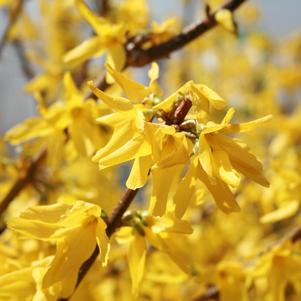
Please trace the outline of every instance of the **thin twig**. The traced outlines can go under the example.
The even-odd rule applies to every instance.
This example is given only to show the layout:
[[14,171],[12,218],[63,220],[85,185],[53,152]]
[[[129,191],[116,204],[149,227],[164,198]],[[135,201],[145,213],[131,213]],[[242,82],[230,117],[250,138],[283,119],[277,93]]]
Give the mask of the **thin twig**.
[[[159,59],[168,57],[171,53],[182,48],[217,25],[215,17],[217,10],[211,14],[208,14],[205,20],[196,23],[186,27],[181,33],[173,37],[167,41],[158,45],[145,49],[138,47],[133,43],[129,43],[126,45],[127,53],[127,65],[130,66],[137,66],[135,67],[143,66],[151,62]],[[227,9],[233,12],[235,10],[243,3],[247,0],[232,0],[223,5],[220,9]]]
[[[217,24],[214,17],[215,12],[211,16],[211,18],[209,14],[205,20],[185,28],[180,34],[161,44],[155,46],[148,49],[137,48],[136,45],[131,45],[134,47],[129,51],[129,44],[127,44],[127,63],[125,67],[132,66],[142,66],[147,64],[155,60],[160,58],[167,57],[170,53],[183,47],[195,39],[199,37]],[[18,194],[27,184],[21,178],[14,185],[19,185],[17,190],[12,191],[16,193],[10,193],[3,198],[7,204],[5,207],[5,209],[8,205]],[[222,8],[228,9],[231,11],[233,11],[239,7],[245,0],[233,0],[226,3]],[[103,90],[107,89],[111,85],[106,82],[105,74],[103,74],[97,83],[98,87]],[[91,92],[86,95],[86,99],[94,96]],[[4,212],[3,210],[0,214]]]
[[34,177],[38,168],[40,164],[44,159],[46,155],[46,154],[45,150],[43,152],[30,162],[28,166],[24,172],[20,172],[19,178],[18,178],[14,184],[10,189],[0,204],[0,216],[3,214],[13,199],[17,197],[27,184],[29,184]]
[[[192,24],[184,28],[181,33],[160,44],[154,46],[147,49],[141,48],[141,43],[139,36],[131,37],[129,39],[125,44],[126,54],[127,52],[127,57],[124,69],[128,67],[141,67],[159,59],[168,58],[171,53],[175,51],[179,50],[202,35],[204,34],[217,25],[217,22],[215,18],[215,14],[221,9],[227,9],[233,12],[242,4],[248,0],[232,0],[221,6],[221,8],[212,13],[208,11],[205,19],[194,24]],[[102,75],[98,82],[97,87],[101,89],[101,86],[107,86],[105,75]]]
[[27,80],[31,80],[35,75],[30,63],[26,57],[25,52],[24,46],[20,40],[16,39],[15,39],[12,44],[14,47],[16,51],[17,55],[19,59],[19,64],[20,62],[21,69],[24,75]]
[[18,0],[15,5],[15,6],[10,13],[9,18],[9,20],[4,30],[4,32],[0,40],[0,57],[1,57],[3,49],[7,43],[9,35],[10,32],[12,27],[14,26],[18,19],[22,11],[23,5],[23,0]]
[[[120,227],[122,218],[124,214],[129,207],[137,193],[139,189],[133,190],[127,189],[125,193],[119,202],[116,206],[112,211],[108,219],[107,224],[106,232],[108,237],[109,237]],[[188,112],[191,107],[191,100],[184,99],[179,103],[175,106],[171,112],[173,116],[168,117],[175,122],[175,124],[185,118]],[[75,290],[80,284],[84,277],[87,273],[95,261],[99,253],[98,247],[96,246],[95,250],[87,261],[83,263],[82,267],[80,269]],[[65,301],[70,298],[61,299],[58,301]]]
[[191,300],[192,301],[202,301],[215,300],[219,300],[219,297],[220,293],[218,288],[214,286],[210,286],[205,293]]

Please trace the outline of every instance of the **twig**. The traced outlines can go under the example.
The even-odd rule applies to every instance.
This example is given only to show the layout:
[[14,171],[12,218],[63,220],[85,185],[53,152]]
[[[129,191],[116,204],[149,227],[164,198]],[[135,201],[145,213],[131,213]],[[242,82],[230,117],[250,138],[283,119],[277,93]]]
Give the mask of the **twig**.
[[[127,65],[137,67],[146,65],[153,61],[163,58],[167,57],[173,52],[182,48],[217,25],[216,17],[214,16],[218,10],[213,13],[208,15],[205,20],[201,21],[184,28],[182,32],[165,42],[146,49],[139,47],[132,43],[128,43],[126,46],[127,52]],[[223,5],[220,9],[227,9],[233,12],[235,10],[243,3],[247,0],[232,0]]]
[[18,0],[13,9],[10,13],[9,20],[4,30],[4,32],[0,40],[0,58],[2,54],[2,52],[7,42],[9,35],[11,29],[17,21],[20,14],[21,14],[23,6],[23,0]]
[[0,204],[0,216],[4,213],[8,206],[14,198],[16,198],[26,185],[29,184],[32,179],[33,179],[40,164],[44,159],[46,155],[46,154],[45,150],[43,152],[30,162],[28,166],[24,172],[20,172],[20,176],[19,177],[3,199]]
[[[113,210],[108,218],[106,232],[109,238],[120,226],[123,215],[129,207],[137,193],[139,189],[133,190],[127,189],[125,193],[119,202]],[[175,106],[172,111],[173,116],[169,118],[175,122],[179,122],[186,117],[188,112],[191,107],[191,100],[184,99]],[[82,267],[80,269],[75,290],[80,284],[84,277],[87,273],[95,261],[99,253],[98,247],[96,246],[95,250],[87,261],[83,263]],[[69,298],[65,299],[61,299],[58,301],[65,301],[69,299]]]
[[191,300],[192,301],[200,301],[215,300],[219,300],[219,297],[220,293],[218,288],[214,286],[210,286],[205,293]]
[[[127,57],[124,69],[128,67],[141,67],[159,59],[166,58],[173,52],[179,50],[191,42],[198,38],[217,25],[217,21],[215,19],[215,15],[218,10],[223,9],[227,9],[233,12],[242,4],[248,0],[233,0],[229,1],[216,11],[212,13],[209,11],[207,11],[206,19],[190,25],[184,28],[181,33],[160,44],[154,46],[144,50],[141,46],[141,37],[137,36],[131,37],[128,40],[125,44],[126,54],[127,52]],[[101,89],[101,86],[107,86],[105,76],[102,75],[96,86]]]
[[[148,49],[137,48],[136,45],[132,45],[133,48],[129,49],[130,44],[126,44],[127,50],[127,63],[125,67],[132,66],[142,66],[147,64],[157,59],[165,57],[169,55],[170,53],[183,47],[206,32],[217,24],[214,17],[214,12],[211,16],[207,16],[205,20],[195,24],[195,25],[187,27],[178,35],[163,43],[155,46]],[[3,200],[0,204],[5,203],[6,205],[1,205],[4,209],[0,213],[3,213],[8,205],[19,193],[26,185],[27,183],[21,179],[17,180],[13,187],[17,187],[19,189],[12,189],[9,194],[5,196]],[[233,11],[239,7],[245,0],[233,0],[226,3],[222,8],[228,9]],[[111,85],[106,82],[105,75],[104,73],[99,80],[97,84],[98,87],[103,90],[107,89]],[[86,99],[94,95],[90,92],[86,95]],[[31,170],[29,166],[28,171],[29,173]],[[23,1],[18,1],[21,3]]]
[[27,58],[26,59],[25,51],[24,47],[21,41],[17,39],[15,39],[12,44],[14,47],[16,51],[17,55],[19,59],[19,64],[20,62],[21,69],[24,75],[27,80],[31,80],[35,75],[33,70]]
[[102,1],[97,0],[95,1],[97,6],[98,6],[98,11],[100,16],[106,16],[110,10],[110,0],[100,0]]

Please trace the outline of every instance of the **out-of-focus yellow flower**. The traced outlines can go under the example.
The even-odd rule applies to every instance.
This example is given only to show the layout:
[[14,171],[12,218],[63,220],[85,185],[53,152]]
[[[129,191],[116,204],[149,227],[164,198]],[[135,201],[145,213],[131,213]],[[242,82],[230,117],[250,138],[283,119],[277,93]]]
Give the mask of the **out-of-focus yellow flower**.
[[73,205],[61,203],[45,206],[38,206],[28,209],[17,218],[11,220],[9,224],[10,228],[22,234],[39,240],[52,242],[56,242],[56,254],[49,264],[45,273],[42,278],[42,288],[45,289],[55,286],[59,286],[60,290],[57,297],[68,297],[72,292],[76,284],[79,269],[83,263],[88,259],[98,244],[101,255],[101,260],[104,266],[106,264],[109,248],[109,240],[106,235],[106,224],[101,218],[101,210],[98,206],[81,201],[77,201]]
[[220,9],[215,15],[215,17],[216,21],[220,24],[227,30],[233,33],[234,32],[236,31],[236,27],[233,19],[233,15],[231,11],[227,9]]
[[132,284],[132,291],[135,296],[137,296],[139,287],[144,274],[144,268],[148,243],[152,246],[165,253],[182,269],[187,273],[191,273],[192,269],[190,262],[185,254],[184,249],[181,249],[177,244],[177,247],[173,247],[177,242],[178,235],[188,234],[192,234],[192,227],[185,221],[176,219],[173,214],[169,213],[161,217],[155,217],[136,213],[126,217],[127,222],[132,226],[126,226],[121,228],[116,232],[115,236],[118,242],[124,244],[124,243],[128,244],[128,262]]
[[124,67],[126,56],[125,50],[123,45],[125,41],[126,27],[121,23],[113,24],[106,19],[95,15],[93,13],[82,0],[75,0],[75,3],[81,14],[89,23],[95,31],[97,35],[87,40],[66,54],[64,58],[65,63],[76,65],[94,56],[98,56],[108,50],[108,60],[117,70],[121,70]]
[[5,138],[14,144],[18,144],[26,142],[37,138],[42,140],[46,145],[48,152],[47,158],[49,165],[55,169],[58,167],[63,157],[64,142],[66,141],[66,130],[68,130],[73,146],[78,154],[82,156],[91,156],[97,148],[99,148],[104,142],[103,140],[104,136],[95,120],[102,109],[92,100],[86,100],[82,92],[78,90],[73,81],[71,76],[68,72],[64,78],[65,93],[63,101],[57,102],[46,109],[41,103],[40,110],[41,116],[27,119],[27,120],[8,131]]

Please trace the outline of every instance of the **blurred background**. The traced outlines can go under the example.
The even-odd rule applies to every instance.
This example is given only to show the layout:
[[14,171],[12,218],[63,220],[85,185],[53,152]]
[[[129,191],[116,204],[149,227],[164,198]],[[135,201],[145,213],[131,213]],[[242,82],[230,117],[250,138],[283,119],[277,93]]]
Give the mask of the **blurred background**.
[[[19,64],[17,60],[15,50],[11,46],[7,45],[4,50],[0,59],[0,135],[12,126],[26,118],[35,114],[35,103],[33,99],[23,91],[24,78],[20,70]],[[256,3],[260,11],[260,17],[256,25],[258,30],[268,33],[276,40],[286,39],[291,35],[301,30],[301,0],[266,0],[262,1],[258,0],[252,0],[251,2]],[[182,14],[183,0],[149,0],[151,9],[152,19],[160,22],[166,18],[174,15],[181,16]],[[3,11],[0,11],[0,35],[2,34],[7,21]],[[196,0],[190,0],[191,7],[195,8],[195,4],[202,5],[202,1]],[[196,19],[200,11],[192,11],[191,15],[195,14]],[[31,6],[34,14],[35,7]]]

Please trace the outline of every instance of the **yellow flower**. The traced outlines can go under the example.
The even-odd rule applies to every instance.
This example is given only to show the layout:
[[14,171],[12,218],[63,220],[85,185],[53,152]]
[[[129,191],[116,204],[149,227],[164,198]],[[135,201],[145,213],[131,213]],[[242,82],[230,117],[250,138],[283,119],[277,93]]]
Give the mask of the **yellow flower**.
[[97,35],[91,38],[86,40],[81,44],[66,54],[64,58],[65,63],[76,65],[92,57],[98,56],[107,50],[108,54],[108,60],[117,70],[121,70],[125,66],[126,55],[125,50],[123,45],[125,41],[126,27],[122,24],[115,24],[102,17],[94,15],[92,11],[86,5],[83,0],[75,0],[75,3],[81,14],[93,28]]
[[236,31],[236,27],[235,23],[233,19],[233,15],[231,11],[227,9],[220,9],[215,15],[215,17],[216,21],[220,24],[227,30],[233,33],[234,32]]
[[[259,126],[271,118],[271,116],[267,116],[250,122],[238,124],[229,124],[235,112],[231,107],[222,121],[219,125],[211,121],[206,124],[198,124],[199,137],[197,147],[194,156],[192,160],[191,169],[183,179],[180,184],[178,190],[175,195],[176,213],[179,218],[184,214],[190,199],[187,195],[191,197],[195,184],[195,178],[203,182],[215,200],[220,209],[225,212],[238,211],[239,207],[235,200],[235,197],[230,187],[238,187],[241,179],[240,173],[254,181],[264,186],[270,185],[263,174],[263,169],[261,164],[251,152],[245,143],[238,139],[229,137],[225,134],[232,134],[238,132],[243,132],[251,130]],[[185,187],[189,188],[186,191]]]
[[119,243],[128,245],[128,262],[130,274],[132,282],[132,293],[137,296],[140,284],[143,279],[147,248],[149,244],[162,252],[166,253],[181,269],[187,273],[191,273],[192,270],[191,263],[188,259],[185,250],[177,245],[177,241],[180,235],[184,235],[191,234],[193,231],[189,223],[183,220],[179,220],[170,212],[161,217],[156,217],[149,215],[136,212],[130,214],[124,218],[129,225],[120,228],[114,235],[116,239]]
[[79,155],[89,157],[94,153],[96,149],[103,145],[105,136],[95,121],[96,116],[99,115],[102,109],[92,100],[85,101],[83,93],[77,89],[70,74],[66,73],[64,77],[64,81],[65,93],[63,101],[59,101],[47,108],[40,104],[39,110],[42,116],[28,119],[13,128],[6,133],[6,139],[14,144],[18,144],[30,141],[39,138],[47,148],[47,158],[49,165],[55,169],[59,166],[63,156],[64,144],[67,138],[66,131],[67,130],[73,146]]
[[[177,217],[181,218],[185,212],[191,199],[197,193],[196,179],[201,180],[213,196],[219,207],[225,212],[238,211],[239,207],[232,191],[229,187],[238,187],[241,178],[240,173],[266,187],[268,183],[264,176],[261,164],[241,140],[231,138],[226,135],[248,131],[259,126],[270,118],[269,116],[246,123],[236,124],[230,123],[235,111],[230,109],[220,124],[209,121],[211,108],[222,109],[226,103],[224,99],[205,85],[197,84],[191,81],[185,84],[173,94],[162,101],[154,97],[153,87],[158,75],[157,69],[154,64],[150,72],[151,82],[148,87],[144,86],[129,79],[109,66],[106,69],[130,99],[119,97],[112,97],[96,88],[91,82],[90,86],[93,92],[110,107],[117,112],[99,118],[98,121],[114,127],[114,132],[107,145],[98,151],[93,159],[98,162],[101,169],[128,161],[135,160],[127,182],[127,188],[136,189],[145,185],[149,174],[152,178],[152,193],[150,205],[152,214],[162,216],[165,212],[168,201],[173,197]],[[187,175],[182,178],[182,172],[188,169]],[[186,110],[183,116],[181,110]],[[192,113],[189,112],[192,105]]]
[[260,282],[261,279],[265,279],[265,287],[258,290],[258,296],[262,301],[265,297],[268,300],[282,301],[286,300],[286,288],[290,285],[298,289],[293,293],[297,300],[301,297],[300,288],[299,290],[301,280],[300,273],[301,266],[300,249],[300,244],[295,244],[295,245],[288,241],[280,245],[275,247],[269,252],[260,258],[250,273],[250,283],[256,287]]
[[78,273],[81,265],[91,256],[97,244],[100,250],[102,264],[106,265],[109,248],[109,240],[106,235],[106,223],[100,218],[102,210],[98,206],[81,201],[77,201],[73,205],[61,203],[44,206],[38,206],[28,209],[19,216],[8,223],[10,228],[32,238],[56,243],[56,254],[49,264],[43,277],[42,284],[43,290],[55,285],[60,287],[59,297],[68,297],[72,292],[76,284]]

